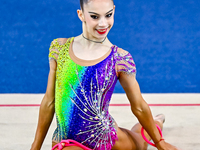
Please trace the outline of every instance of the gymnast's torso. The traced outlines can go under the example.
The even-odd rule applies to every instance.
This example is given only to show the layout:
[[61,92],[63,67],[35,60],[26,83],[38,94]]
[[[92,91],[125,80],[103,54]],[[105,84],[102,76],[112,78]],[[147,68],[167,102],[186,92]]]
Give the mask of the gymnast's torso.
[[107,150],[111,149],[115,142],[117,138],[115,121],[109,113],[108,107],[109,107],[110,100],[114,90],[114,88],[118,79],[117,72],[122,72],[127,74],[134,75],[136,71],[134,62],[132,56],[127,51],[120,49],[116,46],[112,46],[108,54],[104,55],[98,63],[90,65],[87,60],[87,62],[77,58],[74,54],[72,50],[72,46],[74,38],[73,37],[67,39],[66,43],[61,43],[57,38],[51,43],[49,55],[49,59],[55,59],[57,63],[56,79],[55,98],[55,108],[57,123],[57,127],[54,133],[53,137],[53,141],[57,143],[63,140],[67,139],[71,139],[75,140],[92,149]]

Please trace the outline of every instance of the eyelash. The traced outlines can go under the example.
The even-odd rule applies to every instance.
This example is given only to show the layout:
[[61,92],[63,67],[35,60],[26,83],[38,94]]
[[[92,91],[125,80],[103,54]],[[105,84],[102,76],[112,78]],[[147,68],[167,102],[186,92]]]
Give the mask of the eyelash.
[[92,15],[91,14],[91,18],[96,19],[98,19],[98,16]]
[[113,15],[112,14],[112,13],[109,14],[105,16],[108,18],[109,18]]
[[[99,17],[95,15],[91,15],[91,18],[96,19],[100,18]],[[106,18],[110,18],[112,15],[112,13],[111,13],[107,15],[106,14]]]

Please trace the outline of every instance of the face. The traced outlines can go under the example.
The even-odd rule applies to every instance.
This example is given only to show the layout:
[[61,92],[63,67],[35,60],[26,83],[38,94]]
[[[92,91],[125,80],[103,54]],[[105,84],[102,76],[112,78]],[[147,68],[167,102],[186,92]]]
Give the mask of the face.
[[113,25],[114,21],[114,13],[115,7],[112,0],[91,0],[86,4],[84,4],[84,11],[80,10],[78,12],[79,18],[82,20],[83,24],[83,31],[84,35],[91,39],[102,39],[106,37]]

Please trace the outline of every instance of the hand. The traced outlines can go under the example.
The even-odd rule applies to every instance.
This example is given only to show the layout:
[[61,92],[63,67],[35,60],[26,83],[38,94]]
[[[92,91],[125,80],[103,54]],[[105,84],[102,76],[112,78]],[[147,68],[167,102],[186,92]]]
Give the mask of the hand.
[[181,150],[176,147],[164,141],[160,141],[160,142],[156,144],[157,149],[160,150]]

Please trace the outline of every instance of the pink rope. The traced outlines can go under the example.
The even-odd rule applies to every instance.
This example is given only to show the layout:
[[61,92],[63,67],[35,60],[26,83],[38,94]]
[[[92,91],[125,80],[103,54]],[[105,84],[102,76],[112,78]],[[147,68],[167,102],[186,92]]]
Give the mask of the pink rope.
[[[84,150],[93,150],[89,148],[74,140],[69,139],[67,140],[63,140],[59,143],[55,145],[52,149],[53,150],[56,148],[58,149],[56,150],[62,150],[64,146],[65,147],[72,146],[76,146],[82,148]],[[65,146],[62,145],[63,143],[64,145]]]
[[[149,144],[155,147],[156,147],[156,145],[148,140],[145,136],[144,133],[144,128],[142,126],[141,130],[141,134],[144,140]],[[163,136],[162,133],[162,132],[159,126],[156,124],[156,126],[158,129],[161,136],[161,140]]]

